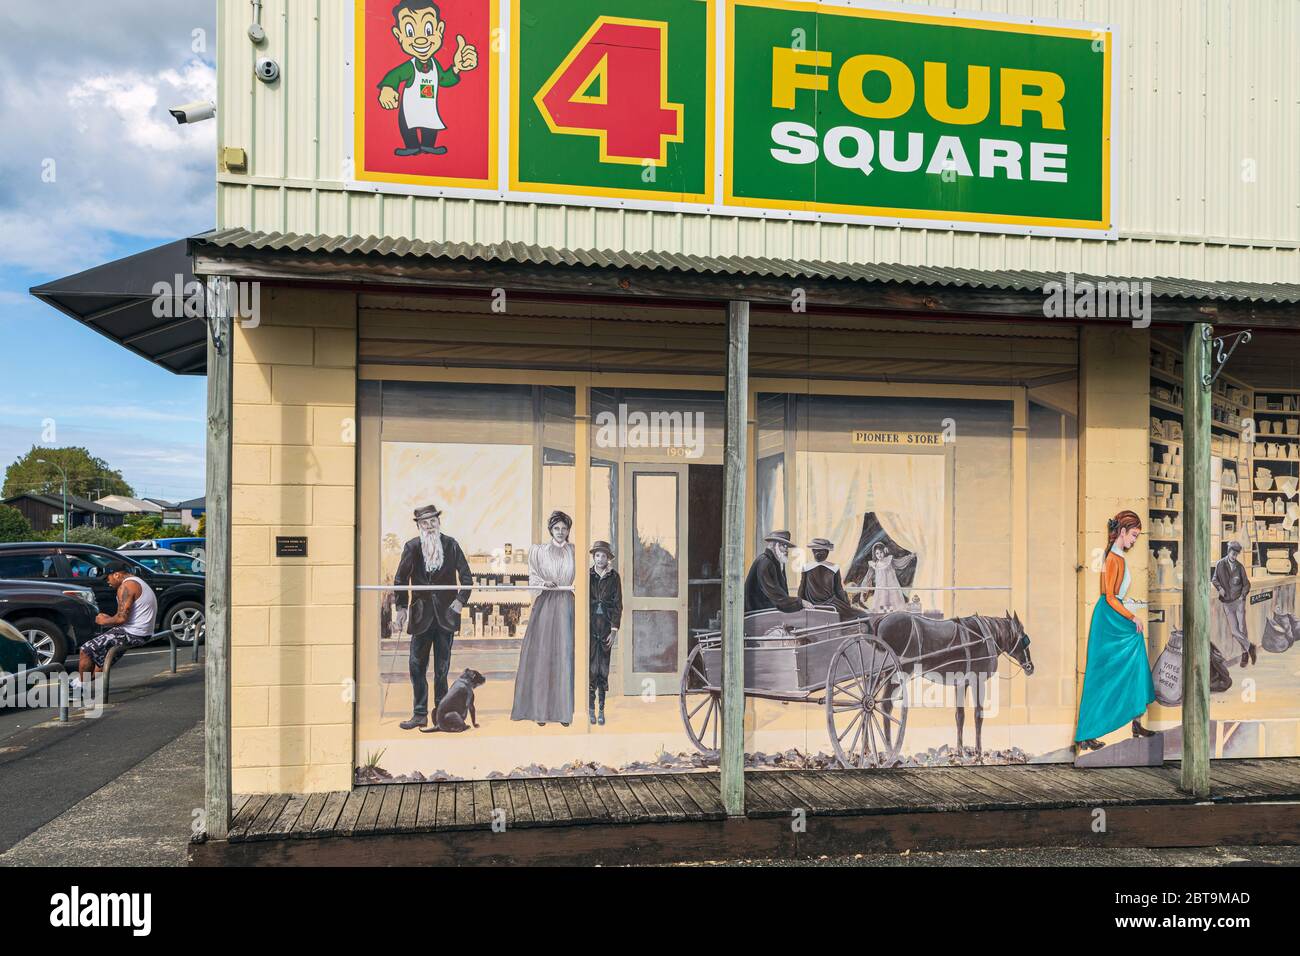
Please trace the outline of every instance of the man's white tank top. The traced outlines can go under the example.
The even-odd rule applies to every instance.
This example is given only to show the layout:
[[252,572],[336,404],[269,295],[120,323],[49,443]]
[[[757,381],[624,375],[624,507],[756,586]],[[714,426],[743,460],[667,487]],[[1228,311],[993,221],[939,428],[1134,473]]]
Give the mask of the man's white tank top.
[[157,609],[157,601],[154,592],[146,582],[136,576],[129,576],[124,580],[136,582],[141,591],[140,595],[132,605],[129,617],[123,626],[128,634],[139,637],[150,636],[154,633],[154,628]]

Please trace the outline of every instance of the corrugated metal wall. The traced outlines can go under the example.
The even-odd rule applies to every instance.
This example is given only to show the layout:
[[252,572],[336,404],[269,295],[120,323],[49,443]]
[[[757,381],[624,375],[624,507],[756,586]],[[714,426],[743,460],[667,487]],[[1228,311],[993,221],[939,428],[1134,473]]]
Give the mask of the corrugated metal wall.
[[961,9],[1115,24],[1121,31],[1119,242],[1011,236],[477,201],[400,197],[344,192],[340,180],[350,117],[341,74],[348,0],[265,0],[266,53],[280,60],[284,79],[272,89],[252,76],[257,51],[245,36],[251,9],[246,0],[220,0],[220,143],[249,150],[249,174],[220,176],[218,226],[335,235],[392,235],[436,241],[519,241],[552,246],[869,261],[1257,281],[1300,281],[1300,61],[1294,39],[1300,34],[1300,0],[960,0]]

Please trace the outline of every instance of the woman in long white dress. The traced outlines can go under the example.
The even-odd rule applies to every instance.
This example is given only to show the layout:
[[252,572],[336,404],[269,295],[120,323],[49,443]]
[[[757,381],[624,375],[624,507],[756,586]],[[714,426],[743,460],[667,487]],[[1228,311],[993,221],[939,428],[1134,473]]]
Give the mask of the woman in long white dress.
[[574,645],[575,607],[573,591],[560,589],[572,586],[577,575],[574,545],[568,541],[573,519],[558,510],[547,521],[552,540],[545,544],[532,546],[529,551],[529,585],[541,589],[534,599],[521,650],[515,683],[511,720],[532,720],[543,726],[549,722],[558,722],[567,727],[571,723],[574,709]]

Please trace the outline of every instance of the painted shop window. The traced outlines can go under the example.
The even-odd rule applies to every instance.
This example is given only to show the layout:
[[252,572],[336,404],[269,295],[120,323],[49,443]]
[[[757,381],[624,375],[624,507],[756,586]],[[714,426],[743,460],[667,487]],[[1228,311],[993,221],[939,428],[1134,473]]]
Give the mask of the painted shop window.
[[[1075,613],[1074,566],[1077,454],[1076,409],[1067,384],[1061,391],[1024,389],[1021,410],[996,389],[969,388],[970,398],[925,397],[925,386],[910,387],[911,398],[876,387],[877,394],[758,395],[754,558],[746,582],[746,711],[754,726],[750,760],[753,766],[860,767],[1067,760],[1074,712]],[[705,635],[698,667],[710,681],[715,656]]]
[[439,777],[479,778],[533,761],[540,751],[519,739],[562,734],[574,724],[574,578],[581,569],[571,536],[575,500],[575,391],[570,388],[512,385],[365,383],[360,404],[376,413],[363,419],[364,461],[372,457],[377,466],[363,473],[361,527],[377,546],[372,562],[363,541],[363,573],[387,588],[375,602],[363,602],[361,673],[358,714],[358,778],[377,781]]

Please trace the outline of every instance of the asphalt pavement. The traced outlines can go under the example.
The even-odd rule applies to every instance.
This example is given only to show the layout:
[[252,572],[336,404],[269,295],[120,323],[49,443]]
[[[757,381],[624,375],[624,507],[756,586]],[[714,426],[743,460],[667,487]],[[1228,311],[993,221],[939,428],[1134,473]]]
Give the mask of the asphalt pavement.
[[203,713],[203,670],[184,649],[178,674],[170,674],[168,648],[155,645],[130,652],[113,667],[111,698],[98,718],[83,717],[74,710],[72,721],[58,723],[56,710],[0,708],[0,861],[0,865],[36,861],[11,859],[7,851],[117,780],[128,784],[115,813],[111,804],[96,818],[89,803],[80,810],[90,831],[108,832],[136,820],[147,826],[154,814],[142,812],[154,790],[172,812],[185,820],[202,801],[202,754],[193,760],[184,748],[172,748],[169,770],[155,776],[130,772],[201,724]]

